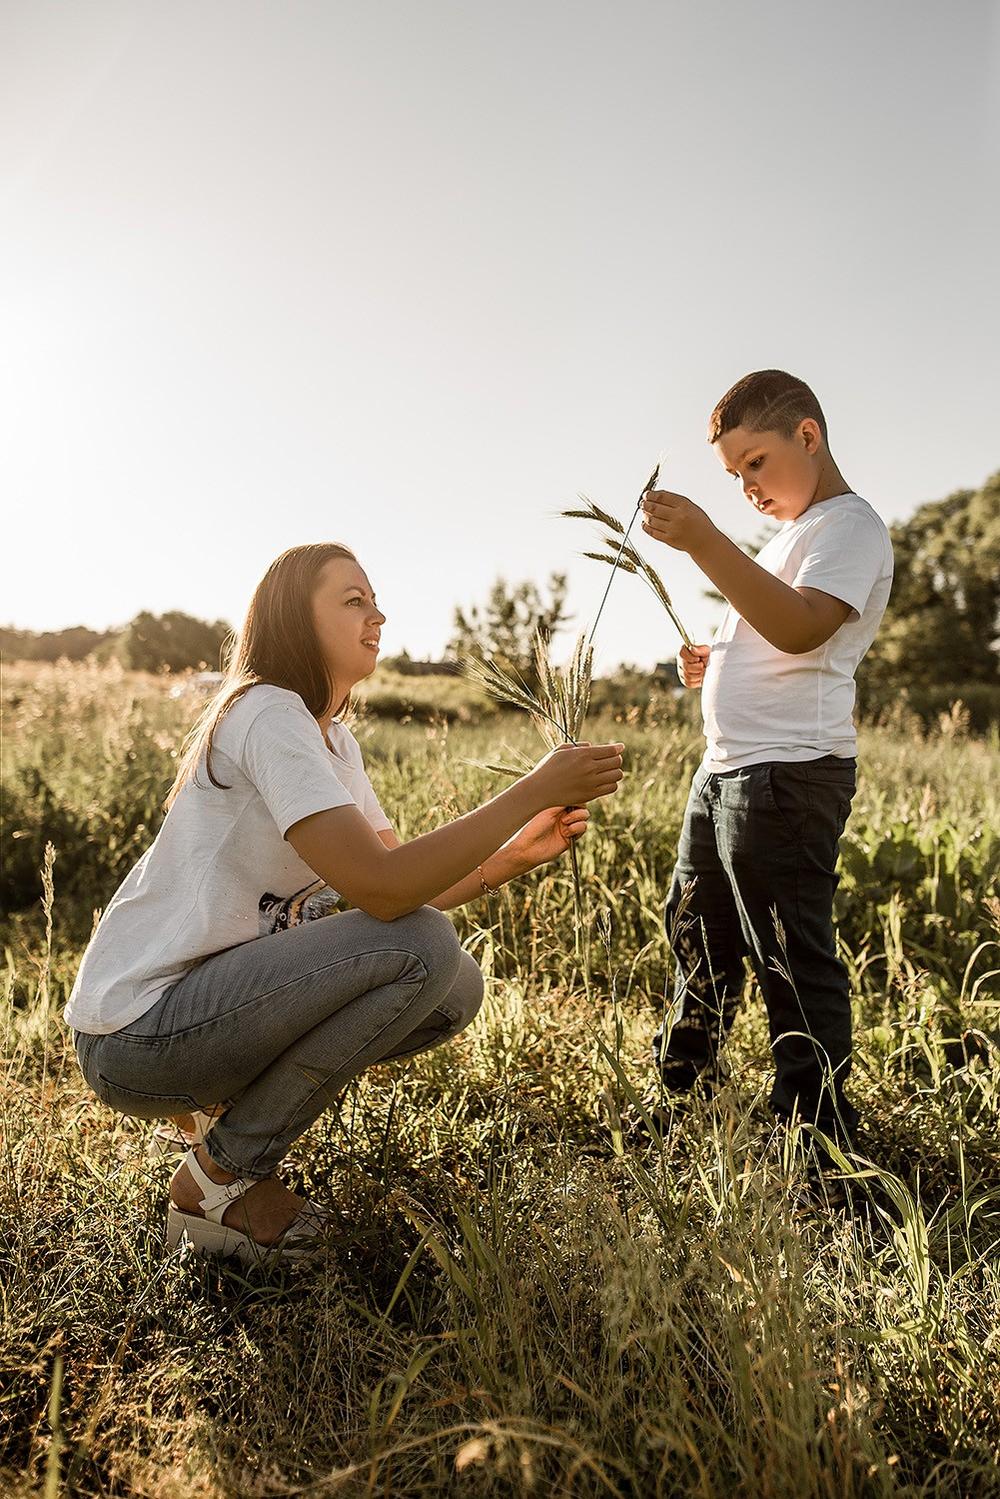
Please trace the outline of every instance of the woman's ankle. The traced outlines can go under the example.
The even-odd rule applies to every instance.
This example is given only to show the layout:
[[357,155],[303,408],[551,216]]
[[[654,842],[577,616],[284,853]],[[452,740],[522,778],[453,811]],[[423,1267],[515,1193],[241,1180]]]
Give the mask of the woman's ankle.
[[209,1153],[204,1143],[200,1143],[195,1148],[195,1157],[202,1170],[216,1183],[222,1185],[236,1180],[238,1173],[234,1173],[216,1163]]

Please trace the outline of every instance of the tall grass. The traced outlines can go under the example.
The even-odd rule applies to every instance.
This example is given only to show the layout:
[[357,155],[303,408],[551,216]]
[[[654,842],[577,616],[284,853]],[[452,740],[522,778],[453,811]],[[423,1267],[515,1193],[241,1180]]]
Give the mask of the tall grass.
[[[733,1073],[714,1104],[692,1099],[654,1145],[629,1138],[629,1107],[646,1086],[648,1040],[661,1014],[665,959],[659,912],[698,742],[682,720],[607,725],[628,746],[633,773],[620,795],[599,807],[579,857],[595,905],[591,1000],[566,937],[573,893],[565,867],[542,871],[455,918],[487,975],[488,1000],[476,1025],[449,1047],[364,1076],[296,1149],[290,1167],[311,1193],[332,1203],[340,1226],[322,1263],[265,1277],[162,1252],[166,1176],[144,1158],[145,1127],[104,1111],[81,1082],[59,1015],[93,916],[121,876],[108,840],[129,851],[151,835],[185,709],[153,682],[58,671],[26,688],[5,719],[7,833],[34,861],[36,898],[6,924],[0,1221],[0,1492],[123,1495],[488,1495],[987,1496],[999,1494],[1000,1276],[1000,1058],[997,1051],[1000,781],[996,743],[880,730],[863,736],[861,787],[846,837],[839,934],[857,997],[857,1052],[851,1090],[866,1120],[861,1181],[877,1205],[866,1219],[802,1209],[792,1139],[774,1133],[765,1106],[769,1067],[766,1022],[750,990],[728,1050]],[[512,716],[488,726],[358,723],[375,786],[406,837],[485,796],[494,780],[477,762],[524,753],[532,728]],[[56,849],[43,890],[46,831]]]

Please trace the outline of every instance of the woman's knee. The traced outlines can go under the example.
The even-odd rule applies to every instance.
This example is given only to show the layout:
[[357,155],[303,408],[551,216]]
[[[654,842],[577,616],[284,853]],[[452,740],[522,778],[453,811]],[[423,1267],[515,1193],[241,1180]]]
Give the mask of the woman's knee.
[[472,956],[463,950],[461,954],[457,976],[445,1002],[448,1009],[454,1011],[458,1017],[457,1030],[465,1029],[474,1019],[482,1005],[484,993],[484,983],[483,976],[478,964]]
[[484,991],[483,975],[474,958],[462,949],[456,930],[448,917],[435,908],[425,906],[398,921],[397,925],[406,927],[406,942],[426,966],[429,980],[440,987],[437,1005],[447,1015],[454,1018],[452,1035],[466,1028],[476,1016],[482,1004]]
[[462,950],[457,933],[452,923],[444,913],[431,906],[424,906],[392,922],[393,930],[402,945],[422,962],[430,978],[450,988],[456,977],[462,955]]

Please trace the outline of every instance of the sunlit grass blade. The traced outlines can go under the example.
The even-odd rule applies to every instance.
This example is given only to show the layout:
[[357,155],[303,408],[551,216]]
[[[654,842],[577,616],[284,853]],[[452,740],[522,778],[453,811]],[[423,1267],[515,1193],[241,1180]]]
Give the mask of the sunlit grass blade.
[[619,536],[625,534],[625,527],[617,518],[604,511],[585,496],[581,495],[581,499],[586,500],[587,509],[568,509],[560,512],[561,517],[589,520],[602,525],[613,531]]
[[477,656],[468,656],[461,662],[465,676],[497,702],[522,709],[530,715],[550,748],[565,742],[575,742],[566,732],[562,721],[546,702],[535,693],[516,672],[509,671],[491,659]]

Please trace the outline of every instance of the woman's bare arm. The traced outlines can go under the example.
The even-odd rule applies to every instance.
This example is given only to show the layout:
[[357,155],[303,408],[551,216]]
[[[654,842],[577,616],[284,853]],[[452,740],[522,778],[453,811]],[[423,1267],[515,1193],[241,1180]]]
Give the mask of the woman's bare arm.
[[476,810],[394,849],[386,846],[355,805],[324,810],[296,822],[286,833],[287,840],[307,865],[357,907],[380,920],[390,920],[449,895],[538,812],[553,805],[578,805],[613,792],[622,778],[620,745],[588,746],[567,747],[550,753],[529,773]]

